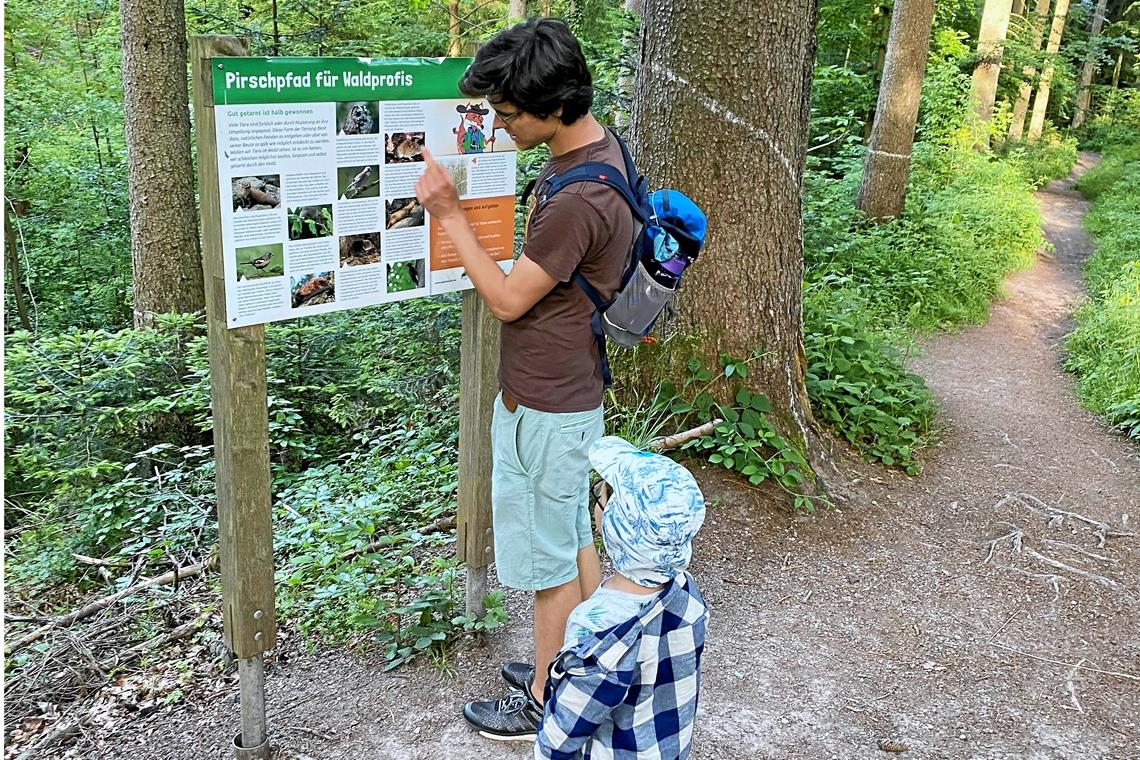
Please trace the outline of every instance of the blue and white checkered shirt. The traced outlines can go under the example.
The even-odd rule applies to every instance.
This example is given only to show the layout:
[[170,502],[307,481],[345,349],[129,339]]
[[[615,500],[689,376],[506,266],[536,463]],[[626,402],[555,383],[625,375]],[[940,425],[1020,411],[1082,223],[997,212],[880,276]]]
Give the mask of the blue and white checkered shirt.
[[562,651],[551,666],[545,690],[545,707],[535,746],[535,758],[559,760],[684,760],[690,753],[700,680],[700,663],[709,611],[691,575],[684,573],[676,577],[637,617],[578,641],[575,647]]

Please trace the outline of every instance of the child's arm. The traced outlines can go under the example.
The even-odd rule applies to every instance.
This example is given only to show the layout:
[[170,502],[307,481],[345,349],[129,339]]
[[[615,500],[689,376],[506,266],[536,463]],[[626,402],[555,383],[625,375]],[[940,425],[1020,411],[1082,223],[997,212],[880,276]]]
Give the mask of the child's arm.
[[[626,698],[636,671],[607,671],[595,662],[588,662],[582,667],[569,668],[554,689],[547,689],[543,718],[538,730],[534,755],[537,760],[573,760],[579,757],[583,748],[601,725]],[[556,659],[555,668],[562,663]]]

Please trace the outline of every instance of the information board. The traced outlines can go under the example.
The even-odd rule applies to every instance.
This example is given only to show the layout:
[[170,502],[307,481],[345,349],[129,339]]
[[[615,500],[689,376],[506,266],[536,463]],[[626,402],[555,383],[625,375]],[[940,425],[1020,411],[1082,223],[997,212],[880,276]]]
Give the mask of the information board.
[[462,96],[457,83],[471,60],[462,58],[239,58],[212,59],[228,326],[238,327],[464,289],[472,286],[447,235],[415,199],[414,185],[424,169],[423,148],[427,148],[455,180],[464,209],[483,247],[508,271],[513,263],[516,147],[506,133],[493,134],[493,113],[485,101]]

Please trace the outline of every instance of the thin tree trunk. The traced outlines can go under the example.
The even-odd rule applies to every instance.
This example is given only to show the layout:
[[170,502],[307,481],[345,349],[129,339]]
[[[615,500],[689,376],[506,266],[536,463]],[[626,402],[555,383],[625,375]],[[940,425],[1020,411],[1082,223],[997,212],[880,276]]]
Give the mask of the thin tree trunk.
[[[633,102],[635,79],[634,72],[627,73],[623,73],[618,80],[618,94],[624,104]],[[624,37],[622,46],[624,51],[623,58],[626,54],[635,61],[637,57],[637,48],[639,37]],[[624,0],[624,9],[626,13],[634,14],[640,17],[641,11],[641,0]],[[615,126],[621,129],[629,125],[628,111],[623,107],[617,111],[615,118]]]
[[[1020,85],[1018,97],[1014,105],[1011,122],[1008,132],[1009,138],[1014,141],[1021,141],[1024,132],[1025,122],[1033,87],[1033,82],[1036,75],[1036,66],[1028,65],[1022,69],[1022,81]],[[1050,0],[1037,0],[1030,26],[1030,47],[1034,53],[1040,50],[1043,41],[1045,24],[1049,12]]]
[[1082,73],[1071,125],[1074,129],[1081,127],[1085,120],[1090,105],[1091,95],[1091,83],[1095,72],[1097,55],[1096,46],[1101,34],[1105,19],[1107,0],[1099,0],[1091,22],[1089,40],[1090,48],[1087,54]]
[[202,311],[205,304],[191,158],[187,76],[187,46],[183,0],[122,0],[120,7],[123,60],[124,115],[128,163],[132,263],[134,272],[134,322],[137,327],[153,326],[156,315],[173,311],[184,313]]
[[1030,143],[1035,142],[1042,134],[1049,101],[1051,84],[1054,68],[1051,59],[1059,50],[1069,6],[1069,0],[1057,0],[1046,52],[1050,60],[1045,64],[1034,100],[1031,119],[1027,137]]
[[21,277],[22,270],[18,254],[16,238],[11,224],[7,199],[4,199],[4,234],[6,242],[7,262],[7,272],[11,283],[10,287],[14,297],[18,318],[22,329],[30,332],[33,328],[28,313]]
[[551,4],[550,0],[543,0],[542,7],[542,12],[543,16],[549,17],[551,14]]
[[903,212],[909,167],[934,11],[934,0],[897,0],[894,8],[888,50],[870,145],[865,160],[863,176],[856,205],[874,220],[898,216]]
[[1118,89],[1119,87],[1122,65],[1124,55],[1124,51],[1122,49],[1117,56],[1112,79],[1112,89]]
[[458,0],[449,0],[448,12],[449,20],[449,29],[448,36],[449,40],[448,55],[453,57],[457,57],[461,55],[460,5]]
[[[885,67],[890,36],[892,27],[891,10],[882,5],[877,5],[874,9],[874,22],[877,26],[877,44],[873,73],[872,85],[878,91],[880,90]],[[873,126],[876,116],[876,108],[872,107],[865,120],[863,132],[863,143],[869,143],[873,130]]]
[[[973,73],[972,84],[974,95],[975,110],[982,122],[988,123],[991,119],[1001,67],[1001,60],[1012,7],[1012,0],[986,0],[981,21],[977,50],[978,62]],[[988,135],[985,140],[988,146]]]
[[274,56],[280,56],[280,44],[279,21],[278,4],[277,0],[272,0],[271,12],[272,14],[272,33],[273,45],[272,50]]
[[765,5],[762,12],[740,13],[738,7],[712,0],[699,0],[679,5],[667,0],[647,0],[643,7],[641,63],[634,104],[632,138],[642,170],[660,186],[675,187],[690,195],[709,215],[707,250],[687,277],[680,296],[678,321],[681,329],[695,337],[710,364],[722,352],[742,358],[761,348],[764,353],[753,363],[749,384],[767,393],[772,403],[771,420],[789,439],[803,446],[818,476],[828,459],[814,425],[804,382],[805,360],[802,343],[802,297],[803,251],[801,191],[809,121],[817,7],[815,0],[789,0]]
[[508,13],[508,20],[513,22],[525,19],[527,14],[526,4],[526,0],[509,0]]

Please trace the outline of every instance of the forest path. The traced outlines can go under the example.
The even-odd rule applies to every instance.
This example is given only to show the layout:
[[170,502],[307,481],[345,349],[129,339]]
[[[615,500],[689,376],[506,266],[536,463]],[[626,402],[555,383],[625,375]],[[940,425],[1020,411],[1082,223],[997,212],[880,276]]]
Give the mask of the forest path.
[[[904,758],[1140,758],[1140,544],[1135,536],[1112,536],[1131,514],[1130,532],[1140,520],[1140,451],[1077,406],[1070,378],[1059,369],[1059,344],[1082,293],[1078,266],[1092,245],[1080,225],[1088,205],[1072,189],[1071,177],[1040,192],[1047,236],[1057,250],[1010,279],[987,324],[933,337],[913,367],[927,378],[941,405],[942,445],[927,454],[925,473],[916,479],[859,463],[847,468],[863,495],[840,507],[813,515],[794,515],[771,508],[772,500],[710,469],[697,471],[711,500],[708,519],[695,548],[693,570],[713,608],[693,760],[757,760],[761,758],[883,758],[878,741],[891,737],[910,746]],[[343,650],[295,655],[270,667],[267,681],[271,736],[280,757],[304,760],[529,757],[531,747],[490,742],[470,731],[459,714],[463,701],[499,694],[498,663],[527,656],[530,632],[527,594],[509,593],[510,626],[455,653],[443,671],[426,662],[385,674],[380,661]],[[229,758],[238,715],[235,699],[198,708],[174,707],[121,732],[104,747],[75,748],[88,758]],[[1092,164],[1084,154],[1077,172]],[[1104,528],[1064,513],[1078,513]]]

